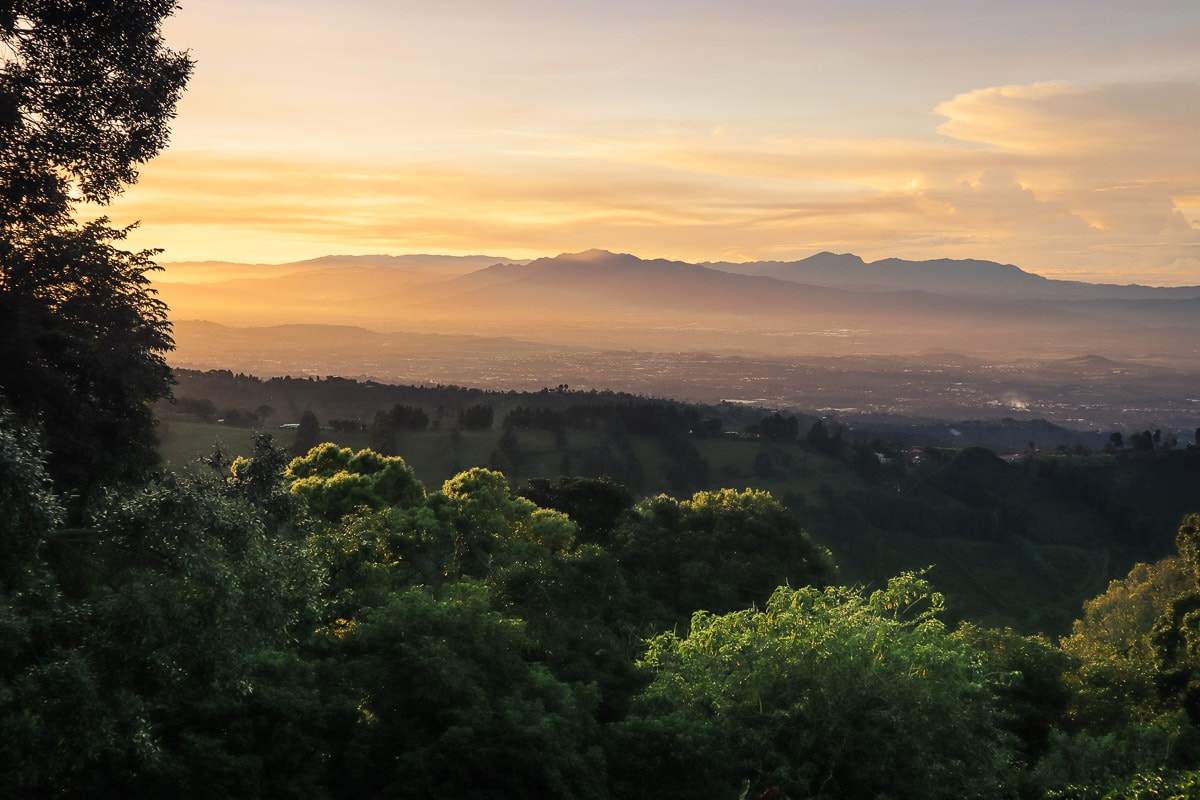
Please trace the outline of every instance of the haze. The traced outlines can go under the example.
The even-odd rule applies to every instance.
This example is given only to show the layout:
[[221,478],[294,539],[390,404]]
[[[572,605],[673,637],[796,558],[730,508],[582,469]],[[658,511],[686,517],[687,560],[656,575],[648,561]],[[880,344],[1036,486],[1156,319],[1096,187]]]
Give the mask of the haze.
[[226,369],[258,375],[334,375],[403,384],[444,384],[531,390],[565,383],[579,389],[615,390],[709,402],[729,400],[779,407],[951,418],[1015,415],[1092,430],[1135,424],[1185,431],[1195,428],[1200,380],[1200,287],[1156,288],[1052,281],[1008,265],[982,261],[864,261],[854,255],[825,253],[794,262],[695,264],[593,250],[525,262],[486,257],[331,257],[287,265],[261,266],[209,263],[168,265],[158,286],[175,319],[176,366]]

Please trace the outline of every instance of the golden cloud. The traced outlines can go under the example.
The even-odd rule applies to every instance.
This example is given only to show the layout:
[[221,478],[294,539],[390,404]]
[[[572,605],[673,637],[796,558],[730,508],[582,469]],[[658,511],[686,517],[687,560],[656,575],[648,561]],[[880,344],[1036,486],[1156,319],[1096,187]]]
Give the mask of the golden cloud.
[[1200,84],[1164,82],[1083,87],[1053,83],[987,88],[962,94],[937,106],[946,121],[925,139],[826,139],[765,135],[730,127],[639,131],[621,136],[508,132],[488,147],[469,136],[444,152],[331,159],[172,150],[145,168],[141,182],[109,212],[114,217],[144,220],[137,240],[164,245],[173,260],[212,258],[279,261],[334,252],[491,252],[520,257],[598,246],[652,256],[693,259],[802,257],[823,249],[858,252],[862,257],[987,257],[1043,272],[1080,270],[1101,277],[1122,269],[1174,283],[1198,283],[1200,166],[1191,141],[1200,121]]

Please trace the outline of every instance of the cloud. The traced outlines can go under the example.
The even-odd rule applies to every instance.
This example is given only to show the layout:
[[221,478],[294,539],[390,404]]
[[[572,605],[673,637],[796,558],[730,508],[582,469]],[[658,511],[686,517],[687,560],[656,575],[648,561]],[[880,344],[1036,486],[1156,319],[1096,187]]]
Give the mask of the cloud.
[[1072,163],[1091,157],[1136,154],[1159,165],[1190,156],[1194,165],[1195,131],[1200,122],[1200,83],[1177,81],[1076,86],[1065,83],[1040,83],[1024,86],[993,87],[965,93],[938,105],[935,112],[947,118],[938,131],[954,139],[994,146],[1004,151],[1067,159]]
[[108,212],[116,219],[143,219],[135,242],[168,247],[165,259],[222,258],[280,261],[332,252],[493,252],[522,257],[596,246],[654,256],[693,259],[800,258],[822,249],[856,252],[865,257],[978,257],[1003,261],[1048,274],[1158,276],[1162,282],[1200,284],[1200,163],[1190,139],[1200,124],[1200,83],[1163,82],[1090,86],[1049,83],[987,88],[961,94],[935,107],[946,120],[922,138],[826,138],[791,136],[728,125],[639,125],[555,131],[539,128],[465,133],[436,147],[330,159],[306,154],[260,154],[218,150],[172,150],[145,167],[142,181]]

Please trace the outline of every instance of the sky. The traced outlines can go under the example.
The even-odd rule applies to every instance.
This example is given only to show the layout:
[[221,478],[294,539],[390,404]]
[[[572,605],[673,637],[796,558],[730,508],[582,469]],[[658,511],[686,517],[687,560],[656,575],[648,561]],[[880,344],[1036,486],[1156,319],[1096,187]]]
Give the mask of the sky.
[[208,260],[279,263],[331,254],[478,253],[524,259],[594,248],[688,261],[795,260],[823,251],[852,252],[866,258],[979,258],[1011,263],[1047,276],[1097,281],[1200,286],[1200,3],[1195,0],[826,1],[788,0],[339,0],[183,0],[163,31],[171,48],[190,51],[197,66],[172,126],[172,144],[106,212],[118,225],[140,220],[131,245],[162,248],[161,262]]

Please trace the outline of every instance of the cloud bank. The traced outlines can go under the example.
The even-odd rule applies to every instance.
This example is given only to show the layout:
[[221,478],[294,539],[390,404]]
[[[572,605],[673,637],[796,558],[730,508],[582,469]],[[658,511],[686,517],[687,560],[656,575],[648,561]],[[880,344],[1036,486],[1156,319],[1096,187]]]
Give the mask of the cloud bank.
[[148,244],[166,246],[165,261],[198,258],[279,261],[331,252],[501,252],[516,257],[600,247],[686,260],[800,258],[821,250],[853,251],[867,257],[976,257],[1008,262],[1052,276],[1164,284],[1200,284],[1200,162],[1194,142],[1200,123],[1200,82],[1156,81],[1082,85],[1060,82],[996,86],[961,93],[934,106],[925,135],[885,138],[778,135],[711,121],[553,127],[466,129],[448,141],[331,158],[299,153],[233,153],[217,149],[173,149],[144,169],[141,183],[107,213],[143,220]]

